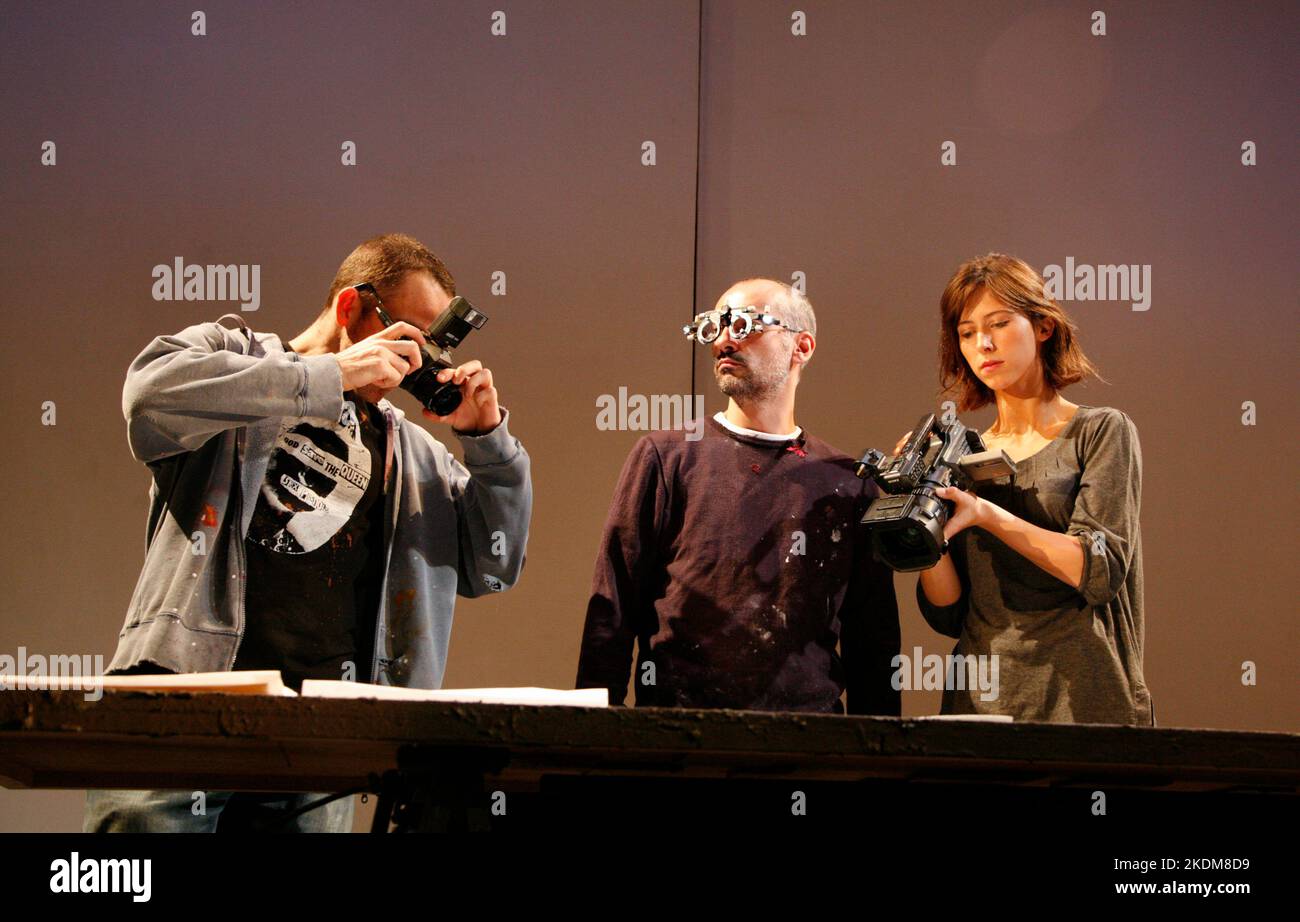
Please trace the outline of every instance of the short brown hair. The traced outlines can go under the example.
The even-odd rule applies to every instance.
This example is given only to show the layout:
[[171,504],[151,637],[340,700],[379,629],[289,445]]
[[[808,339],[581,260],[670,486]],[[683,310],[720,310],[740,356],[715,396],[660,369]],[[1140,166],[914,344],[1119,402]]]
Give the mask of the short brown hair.
[[454,297],[456,293],[455,281],[448,269],[430,250],[413,237],[398,232],[373,237],[360,244],[347,256],[338,269],[330,288],[325,304],[326,311],[332,305],[337,294],[345,288],[365,282],[373,284],[381,298],[391,294],[410,271],[428,271],[447,294]]
[[769,309],[774,308],[783,311],[786,315],[782,319],[801,330],[806,331],[816,337],[816,316],[810,301],[801,291],[790,284],[774,278],[757,276],[736,283],[732,287],[754,281],[768,282],[781,290],[782,302],[766,305]]
[[1100,378],[1097,368],[1084,354],[1076,339],[1077,327],[1056,301],[1046,295],[1044,280],[1030,265],[1017,258],[997,252],[963,262],[949,280],[940,301],[941,326],[939,355],[941,395],[957,391],[959,412],[977,409],[993,401],[994,392],[973,373],[961,352],[956,328],[966,308],[986,289],[1008,307],[1026,316],[1037,331],[1045,320],[1053,320],[1053,331],[1049,338],[1040,344],[1039,355],[1043,365],[1045,383],[1055,392],[1090,375]]

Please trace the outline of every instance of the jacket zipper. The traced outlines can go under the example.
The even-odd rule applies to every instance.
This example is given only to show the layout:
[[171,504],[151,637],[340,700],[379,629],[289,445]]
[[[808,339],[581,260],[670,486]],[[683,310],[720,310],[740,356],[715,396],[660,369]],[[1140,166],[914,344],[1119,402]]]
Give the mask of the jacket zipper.
[[[372,667],[370,677],[370,684],[376,684],[378,673],[380,642],[383,624],[383,615],[387,594],[388,583],[387,579],[391,563],[392,541],[387,533],[389,517],[387,513],[387,505],[389,498],[387,460],[388,451],[391,450],[395,459],[398,453],[398,446],[394,444],[396,429],[392,426],[393,421],[389,411],[384,409],[387,437],[385,450],[384,481],[383,497],[386,511],[384,525],[385,561],[381,584],[380,599],[376,611],[376,620],[374,642],[372,649]],[[394,499],[393,519],[397,512]]]
[[[226,671],[232,671],[246,630],[246,591],[247,577],[243,530],[243,502],[244,498],[242,477],[244,469],[247,425],[237,429],[233,481],[237,498],[234,524],[237,565],[237,579],[239,586],[238,622],[236,642]],[[247,338],[247,342],[243,350],[243,355],[251,355],[253,343],[253,335],[238,315],[234,315],[240,320],[240,325]]]

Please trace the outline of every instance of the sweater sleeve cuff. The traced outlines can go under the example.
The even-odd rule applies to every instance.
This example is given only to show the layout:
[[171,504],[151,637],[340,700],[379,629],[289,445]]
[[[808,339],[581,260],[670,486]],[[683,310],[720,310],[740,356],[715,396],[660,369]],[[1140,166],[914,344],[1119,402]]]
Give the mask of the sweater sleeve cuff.
[[507,426],[509,411],[504,407],[500,407],[501,420],[494,428],[483,433],[469,433],[453,429],[453,433],[460,439],[464,454],[465,466],[510,463],[521,449],[517,440],[510,435]]
[[1079,585],[1074,588],[1088,604],[1094,606],[1105,604],[1109,596],[1108,569],[1104,564],[1104,556],[1098,553],[1091,534],[1086,532],[1074,535],[1081,544],[1083,560]]
[[304,356],[299,355],[297,360],[302,371],[297,398],[297,405],[300,417],[304,417],[337,420],[341,414],[343,398],[341,371],[337,358],[332,352],[318,355]]
[[959,637],[964,623],[968,603],[964,595],[948,605],[939,606],[929,600],[919,579],[916,584],[915,593],[918,608],[924,619],[936,632],[952,637]]

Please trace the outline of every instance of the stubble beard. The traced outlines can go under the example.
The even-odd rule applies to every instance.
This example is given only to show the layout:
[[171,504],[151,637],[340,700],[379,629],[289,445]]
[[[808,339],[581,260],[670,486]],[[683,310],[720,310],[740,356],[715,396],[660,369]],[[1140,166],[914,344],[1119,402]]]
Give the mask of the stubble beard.
[[749,364],[742,366],[748,373],[742,376],[719,370],[715,367],[715,378],[721,393],[737,401],[761,401],[776,393],[785,385],[790,373],[788,356],[783,364],[774,364],[771,368],[757,367]]

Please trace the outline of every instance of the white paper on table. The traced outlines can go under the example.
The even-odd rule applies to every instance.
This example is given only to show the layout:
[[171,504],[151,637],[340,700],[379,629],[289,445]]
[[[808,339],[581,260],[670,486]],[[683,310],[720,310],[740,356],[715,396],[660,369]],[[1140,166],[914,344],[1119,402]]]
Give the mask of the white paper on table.
[[0,686],[16,690],[93,690],[99,687],[106,691],[134,691],[200,693],[215,693],[296,697],[296,693],[284,685],[279,670],[240,670],[242,671],[121,676],[114,675],[71,677],[25,676],[20,675],[0,676]]
[[345,681],[308,679],[303,682],[301,693],[303,697],[349,698],[354,699],[369,698],[387,700],[587,707],[608,707],[608,690],[603,688],[589,688],[569,690],[529,687],[450,689],[414,689]]

